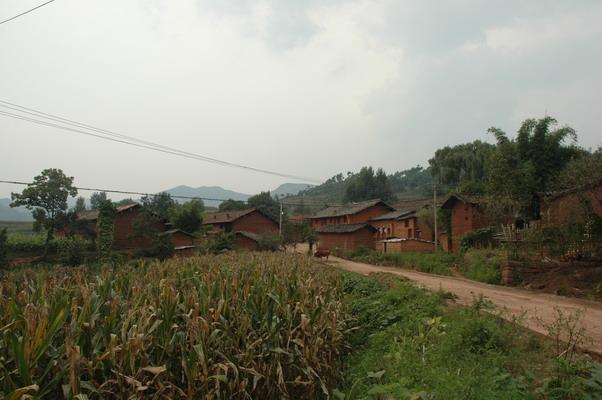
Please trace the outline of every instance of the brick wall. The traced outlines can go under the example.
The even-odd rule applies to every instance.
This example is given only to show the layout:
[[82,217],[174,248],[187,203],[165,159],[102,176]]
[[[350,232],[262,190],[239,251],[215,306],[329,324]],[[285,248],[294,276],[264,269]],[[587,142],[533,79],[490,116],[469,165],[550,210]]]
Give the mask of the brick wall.
[[231,231],[245,231],[249,232],[258,233],[258,234],[268,232],[277,233],[279,230],[279,224],[257,211],[255,211],[242,217],[235,221],[231,225]]
[[257,250],[257,243],[254,241],[246,237],[239,234],[237,234],[236,237],[235,241],[237,249],[243,249],[251,251],[253,251]]
[[171,236],[172,241],[175,247],[188,246],[194,245],[194,238],[187,235],[179,231],[174,233]]
[[350,224],[367,223],[371,219],[392,211],[389,208],[381,204],[376,205],[368,208],[356,214],[333,217],[328,217],[316,219],[311,219],[310,223],[313,228],[329,225]]
[[362,246],[374,249],[374,235],[372,230],[368,228],[364,228],[352,233],[318,233],[318,248],[322,249],[331,250],[338,248],[342,250],[354,250]]
[[451,227],[452,231],[451,236],[451,250],[455,252],[459,251],[462,236],[466,233],[476,229],[482,228],[486,225],[483,213],[478,208],[476,205],[466,204],[460,201],[456,201],[453,206],[451,214]]
[[584,216],[583,211],[582,198],[589,200],[594,211],[597,215],[602,216],[602,186],[584,193],[574,193],[564,196],[556,198],[548,202],[543,202],[541,209],[541,217],[544,222],[556,224],[566,224],[572,221],[580,222]]
[[420,240],[410,239],[405,240],[393,242],[386,242],[382,241],[376,242],[375,246],[377,251],[381,252],[392,253],[396,253],[413,252],[424,253],[433,252],[434,248],[434,244]]

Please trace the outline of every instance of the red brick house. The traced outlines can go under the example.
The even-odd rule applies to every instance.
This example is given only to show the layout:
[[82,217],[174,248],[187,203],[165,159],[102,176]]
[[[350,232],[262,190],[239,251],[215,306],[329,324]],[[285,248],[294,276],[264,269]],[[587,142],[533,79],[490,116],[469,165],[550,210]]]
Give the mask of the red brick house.
[[360,223],[358,224],[342,224],[321,226],[315,229],[318,237],[318,248],[326,250],[340,249],[341,250],[354,250],[361,246],[374,249],[374,239],[376,228],[366,223]]
[[487,226],[484,213],[480,205],[483,202],[479,196],[459,194],[453,194],[440,206],[444,209],[451,210],[451,233],[447,232],[451,237],[451,252],[459,252],[461,241],[462,236],[468,232]]
[[373,218],[369,221],[377,230],[377,239],[402,238],[412,238],[430,241],[433,235],[431,228],[419,220],[416,211],[404,211],[398,210]]
[[314,229],[330,225],[355,224],[366,224],[371,219],[389,212],[394,211],[394,208],[379,199],[355,203],[350,203],[345,205],[329,207],[320,211],[313,216],[307,218]]
[[254,208],[249,208],[251,209],[220,212],[214,212],[205,214],[203,221],[203,227],[212,227],[212,232],[249,232],[259,234],[268,232],[276,234],[279,230],[279,224],[270,217],[259,210]]
[[592,212],[602,217],[602,183],[599,183],[587,189],[573,189],[555,193],[543,198],[541,205],[541,209],[540,214],[542,222],[553,224],[567,224],[573,221],[580,221],[584,216],[585,211],[590,207]]

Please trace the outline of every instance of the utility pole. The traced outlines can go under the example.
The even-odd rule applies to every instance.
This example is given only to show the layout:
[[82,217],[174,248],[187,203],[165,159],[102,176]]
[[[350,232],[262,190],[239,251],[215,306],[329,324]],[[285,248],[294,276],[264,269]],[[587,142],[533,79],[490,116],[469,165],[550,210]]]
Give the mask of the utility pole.
[[436,183],[433,183],[433,203],[434,225],[434,247],[435,253],[438,249],[438,236],[437,215],[437,206]]
[[279,202],[280,206],[279,217],[279,235],[282,236],[282,225],[283,207],[281,199]]

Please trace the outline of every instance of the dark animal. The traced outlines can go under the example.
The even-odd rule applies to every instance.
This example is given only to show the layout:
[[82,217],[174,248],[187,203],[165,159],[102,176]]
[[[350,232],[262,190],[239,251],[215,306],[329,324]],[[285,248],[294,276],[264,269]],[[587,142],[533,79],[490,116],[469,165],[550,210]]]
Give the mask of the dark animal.
[[325,257],[327,261],[330,254],[330,251],[325,249],[317,249],[315,253],[314,252],[314,256],[321,259]]

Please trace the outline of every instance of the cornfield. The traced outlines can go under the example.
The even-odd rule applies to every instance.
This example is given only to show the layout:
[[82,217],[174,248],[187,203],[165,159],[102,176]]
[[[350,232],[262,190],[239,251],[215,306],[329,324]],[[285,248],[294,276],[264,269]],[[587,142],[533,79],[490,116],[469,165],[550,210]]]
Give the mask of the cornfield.
[[27,269],[6,273],[0,279],[0,393],[6,399],[139,399],[221,399],[324,398],[337,379],[337,362],[345,346],[346,312],[342,300],[341,280],[335,272],[317,269],[308,258],[290,254],[248,254],[199,257],[161,262],[150,261],[116,267]]

